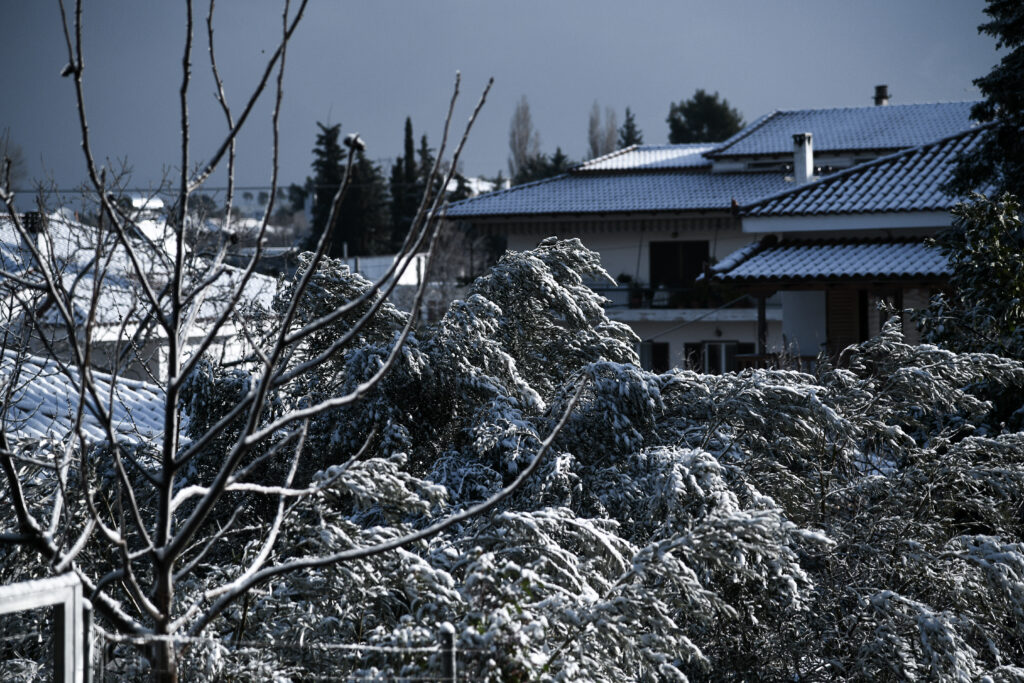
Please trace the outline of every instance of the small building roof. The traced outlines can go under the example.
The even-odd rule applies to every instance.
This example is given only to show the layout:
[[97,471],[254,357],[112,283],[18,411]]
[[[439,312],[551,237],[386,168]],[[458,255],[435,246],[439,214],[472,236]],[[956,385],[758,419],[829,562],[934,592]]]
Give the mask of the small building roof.
[[727,257],[728,263],[719,264],[712,276],[713,280],[735,283],[795,283],[828,280],[865,279],[944,279],[952,273],[947,259],[940,250],[919,239],[853,240],[785,240],[777,243],[772,239],[765,239],[755,248],[745,248],[737,258]]
[[792,133],[812,132],[814,152],[867,151],[880,151],[900,149],[919,145],[969,129],[973,124],[969,115],[974,102],[938,103],[776,111],[761,117],[707,153],[709,158],[722,158],[748,156],[792,155]]
[[795,188],[790,189],[743,207],[742,216],[781,216],[948,210],[960,200],[945,193],[942,188],[951,178],[958,155],[974,148],[987,127],[979,127],[859,165]]
[[[57,361],[28,355],[20,355],[8,349],[0,358],[0,381],[10,385],[11,396],[4,408],[5,426],[11,438],[18,439],[64,438],[73,433],[73,426],[78,407],[79,392],[76,385],[80,380],[76,369],[67,369],[68,376]],[[118,377],[111,390],[111,375],[93,370],[92,375],[98,394],[104,398],[104,411],[110,413],[116,439],[128,443],[150,442],[162,438],[165,399],[161,389],[144,382]],[[82,419],[82,430],[87,441],[94,443],[105,440],[107,436],[91,402],[87,400]]]
[[572,170],[577,173],[594,172],[637,171],[687,169],[710,167],[711,161],[702,155],[716,147],[715,143],[693,143],[691,144],[634,145],[582,163]]
[[636,212],[729,210],[733,199],[742,204],[779,191],[789,186],[780,173],[715,173],[696,171],[626,173],[622,174],[569,173],[464,200],[448,206],[446,217],[455,219],[474,217],[568,214],[620,213]]

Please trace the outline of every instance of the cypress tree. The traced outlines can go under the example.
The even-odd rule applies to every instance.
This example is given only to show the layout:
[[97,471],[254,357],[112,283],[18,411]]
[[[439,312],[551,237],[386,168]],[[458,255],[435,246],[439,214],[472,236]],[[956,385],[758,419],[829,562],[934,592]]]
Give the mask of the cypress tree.
[[413,133],[411,118],[407,117],[404,132],[404,155],[398,158],[392,167],[390,180],[391,200],[391,229],[388,250],[393,253],[399,250],[412,224],[420,203],[420,193],[417,184],[418,169],[416,164]]

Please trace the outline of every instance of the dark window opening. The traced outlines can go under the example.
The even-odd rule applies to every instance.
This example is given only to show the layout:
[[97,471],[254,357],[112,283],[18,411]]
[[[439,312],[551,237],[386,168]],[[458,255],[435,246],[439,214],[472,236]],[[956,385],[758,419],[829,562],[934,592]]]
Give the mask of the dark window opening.
[[654,289],[661,287],[676,289],[690,287],[702,272],[709,259],[709,242],[705,241],[650,242],[650,286]]
[[858,342],[865,342],[869,337],[869,298],[867,290],[858,290]]
[[643,341],[640,345],[640,353],[641,367],[646,370],[660,373],[668,371],[670,367],[670,354],[669,343],[663,342]]
[[753,355],[756,351],[756,343],[729,341],[705,341],[705,342],[685,344],[684,350],[686,365],[690,369],[708,374],[720,374],[737,371],[739,367],[737,360],[737,355]]

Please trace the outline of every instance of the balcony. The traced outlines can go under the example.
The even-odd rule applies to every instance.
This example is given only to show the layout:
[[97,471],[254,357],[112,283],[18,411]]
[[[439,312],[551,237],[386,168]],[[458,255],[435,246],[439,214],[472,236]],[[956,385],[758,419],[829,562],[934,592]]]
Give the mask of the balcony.
[[[600,285],[591,285],[591,289],[607,299],[606,310],[610,318],[625,322],[675,322],[705,320],[712,322],[749,322],[757,320],[756,299],[730,288],[714,286],[694,286],[683,288],[651,288],[631,283],[615,287]],[[768,305],[765,318],[770,321],[781,321],[781,307]]]

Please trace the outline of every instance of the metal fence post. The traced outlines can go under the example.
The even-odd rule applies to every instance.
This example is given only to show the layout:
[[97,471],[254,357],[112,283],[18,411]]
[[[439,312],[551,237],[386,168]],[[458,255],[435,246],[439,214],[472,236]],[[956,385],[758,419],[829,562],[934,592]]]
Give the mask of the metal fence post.
[[439,632],[439,636],[442,665],[442,675],[444,681],[450,681],[453,683],[457,680],[457,672],[455,638],[455,629],[451,623],[446,622],[441,625]]
[[81,582],[75,574],[71,573],[53,577],[0,586],[0,614],[54,606],[54,677],[58,682],[79,683],[85,680],[88,663],[86,659],[86,646],[88,639],[85,604]]

